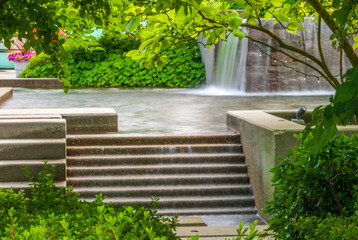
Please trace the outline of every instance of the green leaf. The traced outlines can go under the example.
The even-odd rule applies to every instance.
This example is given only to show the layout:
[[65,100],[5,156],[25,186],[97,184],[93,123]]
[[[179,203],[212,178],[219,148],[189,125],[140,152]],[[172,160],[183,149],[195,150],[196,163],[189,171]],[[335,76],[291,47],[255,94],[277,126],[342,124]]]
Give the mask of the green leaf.
[[283,13],[279,11],[275,11],[274,15],[278,21],[283,22],[289,22],[289,20],[288,16]]
[[255,18],[251,18],[249,21],[250,24],[255,25],[256,25],[256,19]]
[[243,19],[240,17],[234,14],[230,14],[228,18],[228,22],[230,27],[234,29],[236,29],[240,27],[242,23]]
[[335,101],[338,103],[342,103],[347,101],[351,99],[356,93],[356,89],[357,90],[354,85],[353,82],[345,82],[337,88],[336,93]]
[[139,16],[136,16],[132,18],[126,26],[125,29],[126,33],[128,30],[128,32],[132,32],[135,29],[140,25],[141,19]]
[[234,29],[233,32],[234,36],[238,37],[240,40],[244,38],[245,36],[246,38],[246,34],[241,31],[238,29]]
[[270,3],[275,7],[281,7],[282,5],[283,4],[281,0],[270,0]]

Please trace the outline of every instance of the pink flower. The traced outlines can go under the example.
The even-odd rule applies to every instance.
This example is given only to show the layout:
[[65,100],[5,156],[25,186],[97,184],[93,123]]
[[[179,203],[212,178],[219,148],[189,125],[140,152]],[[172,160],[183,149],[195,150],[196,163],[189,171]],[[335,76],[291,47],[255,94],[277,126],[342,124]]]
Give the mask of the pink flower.
[[8,59],[10,61],[18,61],[16,62],[25,61],[29,61],[32,57],[36,55],[36,53],[29,51],[31,52],[19,53],[9,54]]

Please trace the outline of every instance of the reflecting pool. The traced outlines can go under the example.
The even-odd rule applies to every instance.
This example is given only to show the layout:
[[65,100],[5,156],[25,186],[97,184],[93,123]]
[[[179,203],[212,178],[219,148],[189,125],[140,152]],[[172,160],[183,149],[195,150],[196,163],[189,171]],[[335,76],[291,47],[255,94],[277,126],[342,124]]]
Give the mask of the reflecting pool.
[[232,110],[295,110],[302,106],[306,106],[310,110],[319,105],[323,105],[328,103],[329,92],[286,94],[274,95],[266,94],[262,95],[258,94],[253,95],[231,92],[232,93],[223,92],[213,89],[120,89],[113,88],[107,89],[71,89],[67,95],[61,90],[26,89],[22,88],[14,88],[14,97],[1,107],[2,109],[45,108],[70,108],[93,107],[113,107],[118,114],[119,133],[126,135],[188,135],[225,133],[229,131],[226,126],[226,112]]

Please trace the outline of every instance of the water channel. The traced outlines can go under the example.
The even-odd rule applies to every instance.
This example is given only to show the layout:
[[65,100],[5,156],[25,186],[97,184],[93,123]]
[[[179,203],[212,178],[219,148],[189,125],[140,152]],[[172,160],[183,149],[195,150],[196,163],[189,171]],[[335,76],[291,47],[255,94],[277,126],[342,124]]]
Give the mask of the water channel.
[[234,92],[220,91],[216,89],[120,89],[113,88],[109,89],[71,89],[67,95],[60,89],[54,90],[14,88],[14,98],[1,107],[2,109],[61,108],[104,107],[113,107],[118,114],[119,133],[125,135],[182,135],[215,134],[228,132],[226,125],[226,112],[232,110],[295,110],[302,106],[312,109],[317,106],[327,104],[330,92],[304,92],[274,95],[270,94],[244,94],[240,92]]

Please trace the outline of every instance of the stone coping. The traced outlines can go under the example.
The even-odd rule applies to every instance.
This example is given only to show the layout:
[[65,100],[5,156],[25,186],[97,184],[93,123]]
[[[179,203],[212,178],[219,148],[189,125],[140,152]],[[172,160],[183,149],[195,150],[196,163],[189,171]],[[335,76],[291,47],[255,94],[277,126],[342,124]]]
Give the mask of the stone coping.
[[[293,132],[302,131],[305,126],[293,122],[287,119],[291,118],[295,118],[296,114],[296,110],[246,110],[244,111],[231,111],[227,112],[227,114],[238,118],[271,131],[278,132],[284,131],[288,132],[292,131]],[[338,130],[344,132],[358,131],[358,125],[350,125],[346,126],[338,126]],[[311,119],[311,111],[308,111],[307,114],[306,119]]]
[[9,115],[54,115],[76,114],[80,115],[85,114],[83,115],[90,114],[116,114],[115,110],[112,108],[44,108],[42,109],[0,109],[0,116]]
[[13,89],[10,87],[3,87],[5,88],[0,88],[0,106],[7,102],[7,101],[13,97]]
[[[206,226],[198,227],[182,227],[178,226],[175,232],[178,238],[185,239],[188,237],[198,235],[200,240],[205,239],[213,239],[211,240],[218,239],[226,239],[224,238],[230,239],[234,237],[238,237],[237,232],[238,226],[212,226],[204,227]],[[268,225],[257,225],[255,230],[262,231],[263,231],[268,228]],[[248,230],[245,235],[249,234],[250,231]],[[243,228],[248,228],[248,225]],[[269,237],[265,238],[263,239],[269,239]],[[272,235],[270,232],[267,234]]]
[[53,89],[62,89],[63,87],[63,82],[56,78],[1,78],[0,81],[0,87],[11,87],[32,88]]
[[58,116],[66,120],[67,134],[76,133],[80,132],[87,133],[92,133],[94,132],[99,133],[118,132],[118,116],[116,112],[113,108],[53,108],[49,109],[0,109],[0,119],[29,119],[30,117],[25,116],[39,116],[35,118],[42,118],[47,117],[53,115],[53,118],[58,118]]

